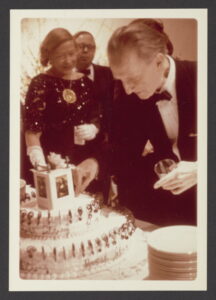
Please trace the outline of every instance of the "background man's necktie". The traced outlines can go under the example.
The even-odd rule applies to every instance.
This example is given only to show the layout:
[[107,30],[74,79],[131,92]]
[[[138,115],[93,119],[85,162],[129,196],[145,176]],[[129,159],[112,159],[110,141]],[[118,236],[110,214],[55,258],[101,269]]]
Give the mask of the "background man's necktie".
[[87,76],[90,75],[90,69],[83,69],[85,70],[81,70],[80,72]]

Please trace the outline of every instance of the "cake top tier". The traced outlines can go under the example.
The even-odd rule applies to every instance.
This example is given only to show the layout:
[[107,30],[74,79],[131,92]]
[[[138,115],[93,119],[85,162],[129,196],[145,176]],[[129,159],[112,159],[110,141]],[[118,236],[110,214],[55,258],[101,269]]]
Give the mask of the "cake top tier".
[[[21,211],[32,212],[36,214],[36,213],[40,213],[41,217],[46,217],[49,211],[52,216],[58,216],[61,211],[61,215],[68,213],[69,209],[71,212],[78,211],[82,212],[86,211],[86,210],[91,212],[96,210],[97,212],[100,208],[100,206],[99,201],[98,201],[92,197],[87,194],[81,194],[78,196],[73,198],[67,199],[61,202],[61,201],[57,202],[57,203],[54,209],[49,210],[45,209],[42,209],[38,206],[36,201],[34,202],[34,206],[27,207],[25,204],[23,207],[21,203]],[[32,187],[31,190],[33,190]]]

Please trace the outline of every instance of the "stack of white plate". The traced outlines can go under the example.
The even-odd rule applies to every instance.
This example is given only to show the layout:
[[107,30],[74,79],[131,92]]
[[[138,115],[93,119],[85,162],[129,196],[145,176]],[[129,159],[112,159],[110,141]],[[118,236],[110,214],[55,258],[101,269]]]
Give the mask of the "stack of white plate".
[[164,280],[195,280],[197,273],[197,252],[196,231],[196,227],[192,226],[168,226],[156,230],[151,233],[148,238],[148,252],[149,274],[149,279]]

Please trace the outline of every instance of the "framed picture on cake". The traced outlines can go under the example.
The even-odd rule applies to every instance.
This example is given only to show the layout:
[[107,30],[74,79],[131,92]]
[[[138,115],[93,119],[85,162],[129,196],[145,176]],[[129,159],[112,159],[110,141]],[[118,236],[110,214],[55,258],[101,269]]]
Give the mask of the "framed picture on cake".
[[[153,167],[152,163],[143,163],[146,157],[154,157],[155,152],[159,149],[158,161],[162,158],[172,158],[179,163],[181,159],[177,146],[178,128],[171,126],[174,131],[164,131],[167,125],[155,131],[157,121],[162,122],[163,118],[150,114],[156,107],[162,111],[165,101],[169,107],[165,115],[174,115],[174,125],[178,118],[176,90],[174,86],[176,59],[198,62],[199,77],[189,76],[194,64],[190,64],[189,72],[184,73],[188,80],[184,87],[198,79],[198,100],[194,105],[189,105],[186,113],[181,115],[185,126],[187,133],[184,137],[188,144],[196,151],[199,147],[197,138],[205,144],[207,116],[205,103],[199,99],[207,97],[207,83],[206,79],[207,65],[206,53],[207,13],[205,9],[169,9],[75,10],[11,10],[11,88],[13,92],[11,98],[11,119],[19,121],[20,126],[11,126],[11,136],[20,136],[21,152],[22,157],[20,167],[14,169],[13,180],[18,183],[22,177],[36,194],[37,205],[33,207],[20,207],[20,203],[16,203],[10,213],[10,220],[16,220],[19,225],[15,228],[11,221],[10,249],[16,249],[15,255],[10,258],[10,290],[59,291],[77,291],[110,290],[114,291],[175,290],[206,290],[206,234],[207,221],[205,213],[206,203],[206,191],[203,184],[206,179],[206,152],[199,152],[199,163],[189,165],[183,160],[182,169],[186,165],[198,175],[198,195],[195,201],[199,205],[196,214],[198,221],[195,231],[183,227],[187,231],[183,238],[193,235],[185,243],[185,252],[179,254],[178,249],[179,243],[169,241],[168,265],[160,266],[167,258],[162,251],[151,250],[160,238],[149,242],[150,231],[166,226],[160,223],[163,213],[174,212],[169,217],[170,224],[177,215],[173,202],[165,205],[165,198],[157,199],[157,206],[151,204],[151,194],[138,192],[143,179],[150,183]],[[128,41],[131,50],[138,38],[134,39],[129,34],[136,28],[139,36],[143,34],[142,30],[147,28],[148,34],[156,31],[157,36],[163,37],[163,47],[167,47],[166,52],[153,56],[162,76],[162,83],[167,82],[168,74],[172,74],[171,82],[173,94],[164,99],[154,99],[154,107],[142,100],[151,98],[143,94],[147,91],[135,89],[136,84],[116,71],[125,57],[124,48]],[[93,177],[96,181],[100,175],[100,168],[92,175],[89,165],[93,161],[100,164],[100,160],[110,162],[111,170],[117,174],[112,181],[107,194],[119,193],[119,207],[113,209],[109,197],[107,205],[102,205],[93,192],[84,191],[77,197],[77,191],[70,163],[75,165],[82,176],[77,178],[87,187]],[[91,111],[91,95],[97,95],[103,90],[103,95],[97,99],[107,101],[114,75],[117,95],[124,95],[119,115],[110,114],[111,108],[98,117],[105,120],[100,128],[95,121],[95,110]],[[103,127],[109,128],[118,116],[115,134],[123,124],[127,129],[118,136],[119,148],[109,144],[111,155],[121,148],[120,155],[112,161],[103,156],[103,148],[94,143]],[[88,70],[78,69],[78,48],[80,52],[91,53],[92,64]],[[136,59],[139,51],[124,62],[128,64],[127,72],[141,70],[142,76],[149,65],[140,69]],[[54,156],[70,157],[69,162],[60,160],[60,165],[54,166],[48,157],[55,147]],[[97,84],[91,94],[91,88],[96,80],[103,78],[96,73],[98,69],[107,72],[109,78],[102,84]],[[197,104],[202,114],[202,124],[198,115],[198,131],[189,111],[194,111]],[[152,137],[156,144],[164,138],[158,148],[148,139],[142,144],[143,135],[147,136],[146,128],[151,129],[147,137]],[[159,180],[154,173],[154,189],[161,191],[164,179]],[[159,78],[148,72],[147,79],[150,87]],[[128,29],[124,38],[114,40],[116,35]],[[151,172],[141,172],[141,167],[151,165]],[[191,99],[181,88],[179,93],[182,98]],[[158,209],[152,219],[150,209],[151,205]],[[19,163],[16,158],[11,157],[11,163],[14,167]],[[76,144],[76,133],[81,136],[82,143]],[[161,153],[166,150],[171,157],[161,157]],[[12,148],[17,146],[17,139],[11,139]],[[131,157],[139,152],[139,158],[136,162]],[[89,163],[84,173],[82,161]],[[163,91],[154,86],[157,96]],[[186,260],[179,268],[179,261],[182,257]],[[173,268],[180,273],[183,267],[183,275],[176,274]],[[177,173],[176,163],[174,169],[170,172]],[[88,58],[81,57],[80,61],[84,62]],[[106,125],[106,118],[110,118],[110,123]],[[72,143],[75,151],[70,153]],[[175,263],[171,260],[174,251]],[[170,57],[174,50],[175,59]],[[173,271],[172,278],[167,273]],[[149,206],[144,208],[145,200]],[[183,103],[181,107],[186,107],[187,103]],[[121,170],[116,169],[122,163]],[[124,202],[120,196],[120,192],[124,197]],[[87,42],[83,39],[87,34]],[[20,210],[20,218],[16,217]],[[21,104],[16,101],[21,98]],[[141,25],[140,20],[146,23]],[[184,150],[186,156],[187,146]]]
[[74,190],[72,176],[72,170],[69,166],[68,168],[59,169],[44,171],[39,171],[32,169],[34,176],[34,180],[38,205],[40,208],[49,210],[61,206],[61,202],[62,203],[69,200],[74,197]]

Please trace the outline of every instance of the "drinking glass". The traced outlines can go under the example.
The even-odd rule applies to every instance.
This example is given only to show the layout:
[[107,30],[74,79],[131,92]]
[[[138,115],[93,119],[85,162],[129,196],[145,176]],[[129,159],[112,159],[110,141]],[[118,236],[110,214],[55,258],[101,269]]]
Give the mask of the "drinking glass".
[[74,126],[74,144],[79,145],[85,145],[85,140],[79,137],[78,132],[77,133],[79,126],[78,124],[78,126]]
[[157,174],[159,178],[161,178],[170,172],[175,168],[177,167],[177,165],[175,161],[171,159],[164,159],[162,160],[161,160],[157,163],[155,164],[154,169],[155,173]]

